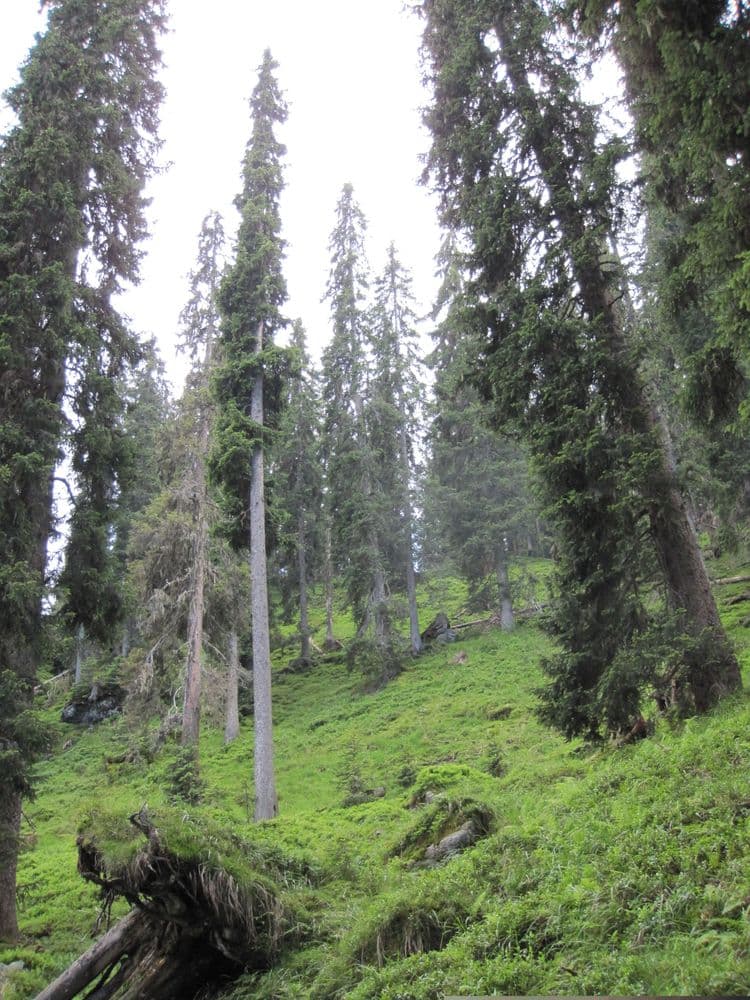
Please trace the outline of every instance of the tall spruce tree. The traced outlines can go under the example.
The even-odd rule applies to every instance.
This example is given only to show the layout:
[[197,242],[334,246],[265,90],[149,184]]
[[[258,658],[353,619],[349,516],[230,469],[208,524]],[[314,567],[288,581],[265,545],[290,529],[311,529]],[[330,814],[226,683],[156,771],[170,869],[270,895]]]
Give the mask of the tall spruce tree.
[[330,239],[331,267],[326,293],[331,309],[332,337],[323,354],[324,440],[328,508],[331,528],[332,563],[343,580],[357,627],[357,639],[350,651],[374,684],[384,683],[398,671],[398,658],[394,655],[392,627],[387,598],[387,558],[382,545],[383,494],[376,489],[376,480],[390,471],[379,467],[371,439],[372,414],[369,410],[371,387],[371,361],[368,350],[371,339],[371,318],[366,302],[369,279],[364,244],[366,228],[364,215],[355,200],[352,184],[345,184],[336,209],[336,223]]
[[372,446],[379,471],[375,488],[381,494],[382,522],[380,533],[382,551],[389,552],[393,576],[405,579],[409,613],[410,646],[412,654],[418,654],[422,646],[416,600],[414,488],[416,471],[416,449],[424,391],[411,276],[398,258],[394,244],[389,245],[385,269],[376,281],[371,334],[373,369],[370,397]]
[[295,356],[296,376],[289,379],[274,466],[274,481],[280,518],[284,521],[277,557],[283,568],[279,581],[284,602],[289,616],[294,604],[299,610],[300,661],[303,665],[311,662],[311,633],[308,613],[310,584],[320,564],[323,541],[321,526],[323,498],[322,468],[320,458],[321,410],[318,381],[307,351],[305,329],[298,319],[293,326],[290,344]]
[[199,734],[203,633],[206,575],[208,566],[209,506],[207,463],[214,415],[211,394],[211,375],[214,362],[214,347],[219,325],[217,296],[221,274],[224,234],[220,214],[213,212],[204,219],[199,237],[197,265],[190,275],[190,296],[181,317],[184,344],[194,361],[188,380],[187,390],[191,398],[195,429],[195,444],[192,456],[191,480],[195,511],[195,537],[188,625],[182,728],[183,745],[196,746]]
[[468,2],[464,0],[424,0],[425,48],[435,98],[426,119],[434,137],[428,169],[442,197],[444,222],[465,234],[472,249],[472,322],[485,375],[484,388],[493,396],[499,421],[511,420],[523,429],[546,489],[549,510],[558,534],[558,591],[556,624],[563,652],[547,666],[553,681],[544,693],[543,717],[569,735],[629,725],[638,714],[644,678],[638,658],[624,656],[643,629],[645,612],[639,593],[645,571],[637,556],[645,518],[655,552],[670,608],[688,639],[686,650],[664,675],[652,671],[647,680],[671,689],[697,710],[705,710],[722,694],[740,686],[739,668],[720,625],[703,561],[654,408],[645,393],[622,304],[623,278],[608,249],[617,232],[620,208],[615,169],[623,144],[602,138],[595,109],[582,100],[572,65],[585,66],[586,52],[573,36],[563,36],[544,6],[532,0]]
[[275,128],[286,120],[287,111],[274,75],[276,65],[269,51],[265,52],[251,100],[252,129],[243,164],[243,189],[235,201],[241,217],[235,260],[223,281],[220,294],[222,320],[219,362],[216,379],[218,405],[216,443],[212,458],[213,472],[222,484],[234,524],[235,540],[248,545],[250,554],[255,745],[255,820],[271,819],[277,812],[273,754],[272,709],[265,512],[264,451],[269,441],[269,430],[277,424],[288,360],[287,352],[273,346],[274,335],[286,324],[280,310],[288,294],[282,272],[283,247],[279,203],[283,186],[282,159],[286,149],[275,137]]
[[105,335],[115,352],[120,325],[109,299],[122,283],[138,278],[139,242],[145,233],[142,188],[153,168],[161,88],[154,78],[160,60],[157,39],[165,24],[163,0],[48,0],[48,27],[31,52],[19,82],[6,96],[18,122],[1,142],[0,163],[0,379],[4,417],[0,431],[0,546],[4,560],[0,576],[0,668],[4,693],[0,732],[3,761],[0,797],[0,938],[16,937],[15,872],[22,796],[28,789],[26,745],[14,735],[6,707],[29,696],[36,670],[47,543],[52,527],[52,480],[65,424],[64,408],[69,362],[80,353],[89,354],[91,342]]

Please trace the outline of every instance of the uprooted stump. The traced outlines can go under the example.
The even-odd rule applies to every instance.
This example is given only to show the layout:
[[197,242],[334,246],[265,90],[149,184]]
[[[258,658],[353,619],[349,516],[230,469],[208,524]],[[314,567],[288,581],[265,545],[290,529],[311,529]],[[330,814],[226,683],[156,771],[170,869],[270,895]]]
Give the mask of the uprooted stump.
[[119,830],[115,843],[103,848],[97,836],[86,830],[78,838],[79,870],[84,878],[100,886],[107,911],[116,898],[125,898],[134,908],[38,996],[37,1000],[71,1000],[87,988],[87,1000],[185,1000],[219,991],[246,970],[264,971],[274,965],[283,945],[299,938],[299,920],[275,884],[278,858],[260,872],[256,856],[240,875],[227,869],[222,845],[210,835],[199,851],[180,827],[172,827],[173,836],[164,836],[143,810],[130,817],[131,826],[147,839],[133,851]]

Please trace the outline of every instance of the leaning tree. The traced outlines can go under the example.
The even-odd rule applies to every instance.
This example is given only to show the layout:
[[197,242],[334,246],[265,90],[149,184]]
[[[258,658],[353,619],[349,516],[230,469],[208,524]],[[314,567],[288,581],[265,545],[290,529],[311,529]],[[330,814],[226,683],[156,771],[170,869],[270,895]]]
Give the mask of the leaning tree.
[[[614,251],[622,222],[622,193],[615,168],[625,152],[622,141],[603,135],[596,108],[582,98],[575,70],[586,65],[586,48],[551,16],[554,7],[531,0],[424,0],[424,53],[435,98],[425,117],[434,137],[427,170],[442,197],[443,221],[464,236],[470,248],[472,311],[479,381],[494,400],[498,422],[512,421],[524,432],[545,489],[549,514],[558,533],[558,590],[556,624],[562,651],[547,667],[552,679],[543,696],[543,716],[569,735],[628,725],[638,713],[646,665],[654,668],[647,677],[685,707],[706,710],[719,696],[740,686],[739,667],[721,626],[692,523],[679,487],[662,422],[646,391],[631,333],[633,320],[625,303],[627,284]],[[637,655],[627,656],[648,623],[641,593],[649,558],[655,557],[681,654],[647,664]]]

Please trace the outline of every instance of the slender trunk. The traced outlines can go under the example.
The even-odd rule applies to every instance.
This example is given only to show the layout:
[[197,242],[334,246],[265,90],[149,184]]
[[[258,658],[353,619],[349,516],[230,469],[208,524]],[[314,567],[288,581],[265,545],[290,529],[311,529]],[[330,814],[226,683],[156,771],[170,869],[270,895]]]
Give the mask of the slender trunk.
[[406,580],[410,627],[410,642],[412,654],[417,655],[422,651],[422,644],[416,597],[416,577],[413,556],[413,514],[412,510],[409,483],[411,472],[405,422],[405,407],[401,404],[400,453],[404,490],[404,530],[406,549]]
[[74,678],[74,685],[81,684],[82,674],[83,652],[85,631],[83,623],[79,623],[76,630],[75,641]]
[[373,573],[373,584],[372,599],[375,642],[382,647],[388,645],[390,638],[390,628],[387,615],[386,598],[385,575],[380,567],[376,567]]
[[[185,671],[185,688],[182,723],[182,745],[196,745],[199,739],[203,634],[204,597],[207,545],[208,541],[206,481],[203,454],[196,458],[196,484],[198,495],[198,512],[190,604],[188,616],[188,647]],[[209,439],[206,433],[205,441],[206,447]]]
[[236,631],[232,630],[229,635],[228,652],[228,666],[224,740],[225,744],[233,742],[239,734],[238,680],[239,676],[239,638]]
[[[255,791],[255,820],[273,819],[278,810],[275,782],[273,754],[272,699],[265,526],[264,459],[262,443],[257,442],[252,449],[249,513],[253,672],[255,744],[254,763]],[[263,374],[258,371],[253,384],[251,398],[251,419],[259,428],[263,423]],[[264,328],[261,321],[257,330],[256,354],[262,353]]]
[[131,642],[131,633],[132,623],[130,619],[126,619],[123,625],[123,631],[121,641],[121,652],[120,654],[123,659],[129,655]]
[[306,551],[305,515],[301,509],[298,515],[298,541],[297,545],[298,563],[299,589],[300,630],[301,642],[301,659],[306,662],[311,659],[310,633],[308,615],[308,605]]
[[325,532],[325,604],[326,626],[325,647],[332,648],[336,642],[333,630],[333,574],[331,528],[330,518],[327,518]]
[[507,556],[504,545],[498,545],[496,552],[496,575],[498,584],[501,628],[504,632],[513,630],[515,622],[508,571]]
[[[194,489],[197,500],[196,535],[191,582],[192,586],[188,616],[187,655],[185,671],[185,688],[182,724],[182,745],[198,745],[200,727],[203,633],[205,606],[205,582],[208,557],[208,490],[206,463],[209,447],[212,415],[204,400],[200,400],[199,439],[194,462]],[[203,381],[202,390],[206,392],[211,363],[213,344],[213,329],[210,323],[207,330],[203,366]]]
[[672,608],[685,612],[685,628],[694,636],[710,637],[713,656],[707,657],[705,651],[687,655],[687,685],[697,710],[704,711],[723,694],[741,688],[740,667],[720,622],[695,532],[677,481],[662,422],[650,404],[641,379],[632,362],[617,303],[622,296],[600,264],[601,235],[588,226],[580,208],[569,193],[574,189],[559,140],[547,136],[545,117],[513,37],[513,27],[499,17],[496,32],[506,57],[506,68],[522,114],[529,125],[527,136],[545,181],[551,205],[569,245],[577,249],[572,264],[584,311],[597,325],[599,336],[613,367],[603,377],[612,380],[612,391],[619,400],[623,422],[633,431],[651,437],[658,461],[656,470],[649,473],[644,483],[651,531]]

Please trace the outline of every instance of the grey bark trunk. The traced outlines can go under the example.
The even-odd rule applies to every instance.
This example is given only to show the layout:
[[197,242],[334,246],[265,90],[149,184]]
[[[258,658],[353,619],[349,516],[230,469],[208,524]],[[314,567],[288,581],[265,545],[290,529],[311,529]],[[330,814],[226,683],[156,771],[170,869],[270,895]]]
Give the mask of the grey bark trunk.
[[301,659],[308,662],[311,657],[311,648],[308,610],[307,573],[305,519],[304,511],[300,511],[298,515],[298,546],[299,606],[300,616]]
[[130,619],[128,619],[124,622],[121,643],[121,657],[125,658],[129,655],[131,642],[131,633],[132,623]]
[[[255,821],[273,818],[278,810],[274,771],[271,675],[265,524],[264,471],[263,446],[259,442],[253,447],[251,463],[250,501],[249,505],[253,672],[255,742],[254,747]],[[261,371],[255,377],[251,397],[251,419],[258,427],[263,425],[263,375]],[[258,327],[255,354],[262,353],[264,328],[262,321]]]
[[239,708],[238,703],[239,663],[239,639],[236,631],[232,630],[229,637],[228,648],[228,663],[225,726],[224,742],[228,744],[234,741],[239,734]]
[[[205,496],[200,496],[199,501],[199,510],[190,605],[188,617],[188,647],[185,674],[185,688],[181,737],[183,745],[196,745],[199,737],[202,657],[205,571],[207,538],[207,527],[205,513]],[[203,466],[202,459],[199,464]],[[203,484],[205,492],[205,479]]]
[[376,568],[373,575],[373,590],[372,594],[373,616],[373,627],[376,643],[381,646],[385,646],[390,638],[386,612],[386,590],[384,573],[380,568]]
[[333,630],[333,576],[331,530],[330,518],[327,518],[325,540],[325,604],[326,628],[325,645],[329,647],[333,646],[335,642],[335,638]]
[[409,611],[410,633],[410,645],[412,654],[417,655],[422,651],[422,644],[416,597],[416,578],[413,555],[413,516],[410,493],[410,476],[411,472],[408,445],[405,425],[405,408],[402,401],[401,407],[400,452],[404,490],[404,531],[406,546],[406,574],[407,596]]
[[[208,488],[206,470],[206,463],[209,447],[212,414],[209,407],[204,404],[201,408],[199,420],[199,440],[194,462],[194,487],[197,505],[196,538],[193,563],[191,596],[188,617],[187,653],[185,673],[185,688],[181,737],[183,745],[198,745],[200,722],[204,614],[205,610],[205,585],[208,544]],[[210,323],[207,330],[203,366],[203,389],[207,389],[213,346],[213,329]]]
[[75,639],[74,679],[74,684],[80,684],[82,677],[83,651],[85,635],[85,631],[83,623],[79,623],[76,630]]
[[515,625],[511,591],[508,572],[507,556],[503,546],[498,546],[496,557],[496,574],[498,585],[501,630],[506,631],[512,631]]

